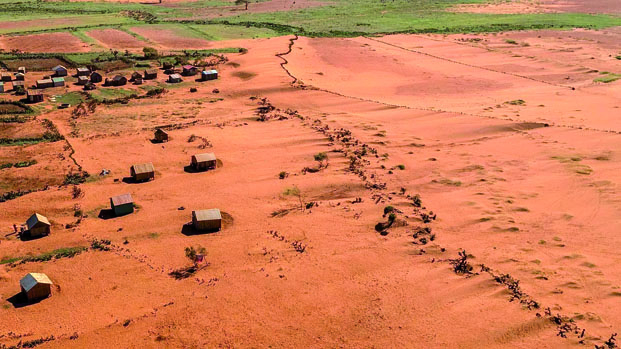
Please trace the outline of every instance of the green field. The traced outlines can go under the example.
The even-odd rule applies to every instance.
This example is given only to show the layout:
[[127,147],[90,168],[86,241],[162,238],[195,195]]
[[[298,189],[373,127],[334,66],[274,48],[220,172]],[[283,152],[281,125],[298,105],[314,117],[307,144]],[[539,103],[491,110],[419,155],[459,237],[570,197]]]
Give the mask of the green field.
[[[460,4],[481,3],[485,0],[400,0],[388,1],[366,0],[334,0],[323,6],[298,10],[267,13],[222,12],[224,16],[215,16],[211,10],[233,5],[233,1],[207,0],[201,1],[159,5],[98,2],[65,2],[25,1],[15,2],[1,0],[0,22],[11,22],[17,25],[0,26],[0,34],[22,34],[49,31],[69,30],[88,44],[96,43],[85,34],[86,29],[95,28],[118,27],[139,38],[144,39],[129,30],[132,26],[151,24],[173,29],[181,35],[212,40],[221,40],[268,37],[293,33],[310,36],[350,36],[395,33],[433,33],[496,32],[513,30],[586,28],[597,29],[621,25],[621,17],[609,15],[595,15],[574,13],[522,14],[491,14],[457,13],[447,10],[452,6]],[[25,22],[19,25],[20,21],[36,20],[49,19],[40,23]]]

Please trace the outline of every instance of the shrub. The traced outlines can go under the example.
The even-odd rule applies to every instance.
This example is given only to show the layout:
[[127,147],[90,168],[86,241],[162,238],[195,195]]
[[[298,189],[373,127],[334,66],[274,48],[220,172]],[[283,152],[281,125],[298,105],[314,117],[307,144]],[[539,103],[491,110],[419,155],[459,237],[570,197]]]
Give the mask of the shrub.
[[394,211],[394,207],[389,205],[384,208],[384,215],[385,215]]
[[321,152],[319,153],[314,155],[315,162],[316,161],[320,162],[327,159],[327,154],[325,152]]
[[288,173],[285,171],[281,171],[279,174],[279,179],[286,179],[284,178],[288,177]]
[[159,57],[159,53],[158,52],[155,48],[149,47],[144,47],[143,50],[144,57],[147,59],[156,59]]
[[196,262],[197,255],[202,255],[206,254],[206,249],[199,245],[195,248],[193,246],[187,247],[185,249],[185,255],[191,262],[195,264]]

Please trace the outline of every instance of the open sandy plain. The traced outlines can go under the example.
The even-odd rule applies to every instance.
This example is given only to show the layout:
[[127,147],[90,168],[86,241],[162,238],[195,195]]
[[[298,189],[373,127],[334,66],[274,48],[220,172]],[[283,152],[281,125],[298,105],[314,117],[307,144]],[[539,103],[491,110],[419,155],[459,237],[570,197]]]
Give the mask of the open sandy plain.
[[[219,65],[220,80],[200,83],[188,79],[179,85],[165,85],[163,73],[150,85],[166,86],[168,92],[159,97],[132,100],[127,104],[99,105],[93,113],[72,119],[72,109],[57,110],[49,104],[40,118],[49,119],[67,140],[20,147],[0,147],[0,159],[37,157],[37,165],[0,170],[2,180],[82,170],[93,175],[75,196],[73,186],[55,186],[0,203],[0,259],[36,255],[59,248],[83,246],[89,249],[72,258],[0,265],[0,345],[41,340],[40,348],[179,347],[357,347],[563,348],[602,345],[621,328],[619,258],[621,203],[619,192],[621,154],[621,82],[595,83],[602,71],[619,71],[618,48],[621,32],[615,28],[605,33],[590,31],[508,33],[500,35],[399,35],[369,38],[315,39],[292,36],[216,44],[248,48],[247,54],[228,54],[229,63]],[[44,272],[57,284],[50,298],[24,307],[11,301],[19,291],[19,279],[27,272]],[[36,210],[53,220],[51,236],[23,243],[11,235],[13,224],[24,222]],[[221,232],[199,235],[187,233],[191,210],[216,207],[226,213]],[[189,278],[178,280],[168,274],[189,264],[183,248],[200,245],[206,248],[208,265]],[[112,196],[130,192],[138,206],[135,214],[113,219],[97,218]],[[185,173],[191,154],[214,151],[222,163],[215,171]],[[131,164],[149,161],[156,167],[155,181],[139,184],[123,183]],[[161,145],[150,142],[156,126],[168,126],[172,140]],[[394,224],[380,235],[373,227],[387,220],[386,206],[397,216]],[[453,261],[464,251],[471,273],[456,273]],[[110,252],[89,248],[93,240],[110,239]],[[266,121],[258,121],[257,107],[274,106]],[[46,92],[48,97],[80,89],[71,85]],[[317,153],[328,154],[318,172]],[[86,216],[75,225],[77,208]],[[300,196],[284,195],[298,187]],[[108,176],[97,176],[103,168],[111,171]]]

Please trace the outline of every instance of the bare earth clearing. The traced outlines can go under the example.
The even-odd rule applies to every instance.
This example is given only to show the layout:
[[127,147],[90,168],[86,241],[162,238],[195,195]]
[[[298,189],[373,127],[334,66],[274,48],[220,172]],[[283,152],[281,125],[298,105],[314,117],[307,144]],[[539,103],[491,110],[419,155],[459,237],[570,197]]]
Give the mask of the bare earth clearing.
[[[127,105],[99,106],[95,113],[71,121],[71,109],[45,113],[67,140],[24,147],[0,147],[0,162],[15,154],[32,159],[34,150],[47,154],[75,151],[72,158],[95,178],[80,186],[84,194],[72,199],[72,186],[55,187],[0,203],[0,259],[33,255],[64,247],[89,246],[93,238],[112,240],[112,251],[88,250],[72,258],[0,266],[0,344],[13,345],[17,342],[55,336],[39,348],[130,347],[366,347],[561,348],[600,345],[621,328],[619,259],[616,248],[621,242],[620,158],[621,141],[619,80],[606,84],[592,82],[603,71],[621,71],[614,42],[621,37],[619,29],[607,31],[526,32],[497,35],[400,35],[375,38],[325,39],[284,37],[227,43],[248,48],[247,54],[230,54],[218,80],[199,84],[188,78],[159,98],[133,100]],[[17,308],[8,300],[19,292],[19,280],[26,272],[44,272],[59,286],[48,300]],[[216,207],[230,215],[221,232],[192,236],[183,228],[192,210]],[[23,242],[7,234],[35,210],[51,218],[53,232],[49,237]],[[209,265],[188,279],[176,280],[167,274],[188,264],[183,248],[198,245],[206,246]],[[110,196],[130,192],[138,206],[136,213],[115,219],[98,219]],[[191,154],[214,151],[223,165],[206,173],[185,173]],[[132,163],[152,161],[156,170],[155,181],[139,184],[123,183]],[[389,204],[397,211],[397,222],[384,237],[373,230]],[[476,275],[457,275],[449,262],[464,248]],[[479,265],[496,274],[510,274],[524,293],[518,299]],[[257,121],[257,98],[265,98],[279,110],[270,121]],[[170,125],[171,141],[154,145],[150,140],[156,125]],[[329,165],[315,173],[302,170],[318,165],[313,156],[325,151]],[[299,200],[282,192],[296,186],[305,202],[319,205],[299,210]],[[0,170],[3,179],[43,166],[44,161],[30,168]],[[585,330],[564,332],[555,314]],[[166,46],[166,32],[138,33]],[[76,203],[88,217],[72,228]],[[408,195],[420,194],[424,209],[416,209]],[[432,235],[413,237],[418,227],[430,226]],[[64,154],[63,173],[76,168]],[[422,212],[438,217],[425,225]],[[202,47],[203,42],[187,41],[188,47]],[[112,171],[107,177],[96,176],[104,168]],[[541,305],[528,310],[528,298]],[[296,250],[293,241],[305,245],[305,251]]]

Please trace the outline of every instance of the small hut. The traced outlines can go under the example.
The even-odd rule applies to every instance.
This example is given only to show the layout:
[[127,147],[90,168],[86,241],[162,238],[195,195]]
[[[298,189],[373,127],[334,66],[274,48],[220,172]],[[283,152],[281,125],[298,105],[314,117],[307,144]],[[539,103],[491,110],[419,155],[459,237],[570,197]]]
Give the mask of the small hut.
[[90,69],[86,67],[79,67],[76,72],[78,73],[76,74],[78,77],[83,76],[88,77],[91,73]]
[[44,216],[37,213],[34,213],[26,222],[27,228],[31,237],[35,237],[42,236],[50,234],[50,229],[51,225],[48,219]]
[[154,135],[154,140],[157,142],[166,142],[169,140],[169,136],[168,133],[160,128],[159,128],[155,130]]
[[201,80],[203,81],[214,80],[218,79],[218,74],[217,70],[205,70],[201,72]]
[[44,98],[43,97],[43,93],[40,91],[32,90],[28,90],[27,93],[27,101],[30,103],[34,103],[43,102]]
[[135,164],[130,167],[130,174],[134,182],[141,182],[148,181],[154,178],[154,171],[155,173],[154,167],[152,163],[145,163],[141,164]]
[[41,299],[49,297],[51,294],[51,287],[53,284],[47,275],[42,273],[30,273],[23,277],[20,281],[21,290],[26,296],[29,301]]
[[87,84],[89,82],[89,78],[86,76],[79,76],[77,79],[77,84],[82,86]]
[[198,68],[192,65],[186,65],[182,67],[182,74],[185,76],[192,76],[197,74],[198,72]]
[[133,200],[130,194],[122,194],[122,195],[111,197],[110,200],[111,208],[115,216],[121,216],[133,213],[134,211],[134,205]]
[[0,80],[4,82],[11,82],[12,80],[12,74],[7,72],[4,72],[0,73]]
[[143,84],[143,80],[142,77],[138,77],[140,78],[136,78],[133,83],[135,85],[141,85]]
[[121,75],[117,75],[110,79],[106,79],[107,82],[106,85],[115,86],[122,86],[127,84],[127,78]]
[[171,83],[178,83],[182,82],[182,79],[180,75],[175,73],[176,74],[173,74],[169,75],[168,82]]
[[100,73],[96,72],[92,72],[90,75],[90,81],[93,83],[99,83],[103,81],[103,77]]
[[142,79],[142,74],[138,73],[140,72],[135,71],[131,74],[130,81],[134,82],[132,81],[135,81],[137,79]]
[[13,85],[13,90],[16,91],[25,91],[25,81],[15,81],[11,84]]
[[174,69],[174,65],[172,63],[168,62],[164,62],[162,67],[165,71],[166,70]]
[[16,73],[15,76],[15,80],[18,81],[25,81],[25,74],[23,73]]
[[219,209],[209,209],[205,210],[198,210],[192,212],[192,222],[195,230],[204,231],[216,231],[221,229],[221,220],[222,222],[221,214]]
[[211,169],[215,169],[217,164],[217,159],[214,153],[204,153],[192,155],[191,160],[191,165],[194,170],[199,171],[205,171]]
[[156,79],[157,77],[157,70],[155,69],[148,69],[144,70],[144,80],[149,80]]
[[5,92],[4,82],[1,82],[0,80],[0,93]]
[[52,69],[54,73],[53,75],[57,77],[61,77],[69,75],[67,70],[64,66],[60,65],[58,65]]
[[51,79],[42,79],[36,81],[36,87],[40,89],[54,87],[54,81]]
[[22,66],[23,67],[18,67],[17,72],[19,73],[26,74],[26,68]]
[[64,78],[60,77],[55,77],[53,78],[52,79],[54,88],[55,87],[60,87],[65,86],[65,82]]

